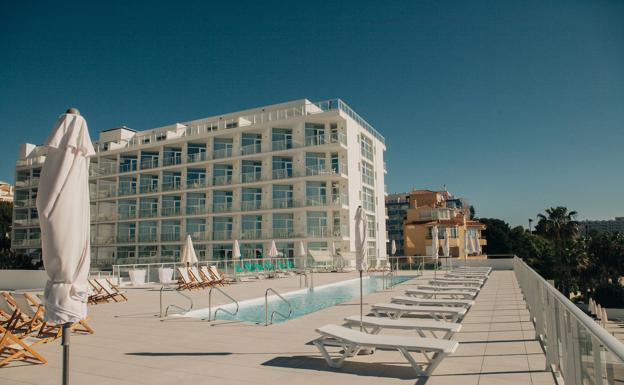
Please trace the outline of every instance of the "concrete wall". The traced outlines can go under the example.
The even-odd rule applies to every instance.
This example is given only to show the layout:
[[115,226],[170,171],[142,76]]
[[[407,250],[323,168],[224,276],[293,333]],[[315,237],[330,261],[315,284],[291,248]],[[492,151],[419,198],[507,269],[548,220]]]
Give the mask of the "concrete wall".
[[48,278],[45,270],[0,270],[0,290],[20,290],[39,289],[43,289]]

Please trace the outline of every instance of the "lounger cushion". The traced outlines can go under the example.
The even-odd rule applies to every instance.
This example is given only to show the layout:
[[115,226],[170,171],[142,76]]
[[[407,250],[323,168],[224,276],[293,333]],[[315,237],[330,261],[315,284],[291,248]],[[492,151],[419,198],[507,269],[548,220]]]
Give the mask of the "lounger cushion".
[[418,298],[406,296],[395,296],[397,297],[392,297],[391,302],[395,303],[412,304],[419,304],[426,305],[430,304],[439,305],[447,305],[458,306],[471,307],[475,302],[471,300],[456,299],[434,298]]
[[[393,319],[384,317],[362,316],[362,322],[363,326],[378,326],[383,328],[406,329],[418,329],[448,331],[455,333],[461,330],[462,325],[458,323],[449,322],[424,319],[409,319],[405,318],[399,319]],[[360,316],[351,316],[344,319],[345,321],[352,324],[360,324]]]

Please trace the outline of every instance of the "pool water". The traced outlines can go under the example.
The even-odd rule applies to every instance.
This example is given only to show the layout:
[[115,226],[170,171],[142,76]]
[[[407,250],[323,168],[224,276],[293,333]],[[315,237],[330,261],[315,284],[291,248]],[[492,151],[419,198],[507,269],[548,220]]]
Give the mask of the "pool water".
[[[359,278],[349,280],[316,287],[312,289],[304,289],[282,294],[292,305],[292,315],[287,320],[276,313],[272,322],[279,323],[292,319],[358,298],[360,293],[359,284]],[[245,321],[264,324],[265,320],[265,301],[264,297],[239,302],[239,310],[235,317],[220,311],[217,315],[217,319]],[[362,288],[364,295],[383,290],[383,279],[379,276],[363,277]],[[275,295],[268,295],[269,318],[274,310],[288,316],[289,306]],[[210,311],[206,308],[192,311],[184,315],[188,317],[207,319]],[[401,283],[413,278],[413,276],[394,276],[394,284]],[[219,306],[231,312],[235,312],[235,303]],[[215,311],[218,306],[212,308],[212,317]]]

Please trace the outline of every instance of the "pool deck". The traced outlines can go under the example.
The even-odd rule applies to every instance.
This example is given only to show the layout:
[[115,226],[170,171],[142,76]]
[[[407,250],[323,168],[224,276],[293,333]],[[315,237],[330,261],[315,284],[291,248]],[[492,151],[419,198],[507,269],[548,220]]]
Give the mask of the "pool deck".
[[[545,370],[545,357],[535,334],[519,288],[512,271],[494,271],[462,323],[462,331],[453,337],[461,343],[456,352],[442,361],[431,377],[418,379],[399,353],[379,350],[373,355],[348,359],[340,369],[330,369],[310,341],[316,338],[315,328],[329,323],[340,324],[344,317],[359,314],[359,300],[331,307],[290,321],[266,327],[252,324],[228,321],[207,322],[195,319],[174,319],[162,321],[157,317],[159,306],[158,290],[151,289],[128,289],[129,302],[90,307],[91,325],[97,330],[94,335],[71,335],[71,384],[108,385],[151,384],[350,384],[468,384],[554,384],[552,373]],[[61,368],[61,347],[58,341],[40,347],[39,351],[50,361],[46,366],[17,362],[0,369],[0,384],[60,384]],[[299,277],[292,277],[234,284],[225,287],[226,292],[239,300],[261,297],[269,286],[282,293],[299,289]],[[370,294],[364,298],[365,312],[372,303],[384,302],[430,277],[433,273],[427,272],[425,276],[399,285],[390,290]],[[355,273],[314,274],[315,286],[357,277]],[[208,290],[192,294],[196,309],[208,306]],[[168,292],[164,302],[184,304],[180,297]],[[217,304],[228,302],[215,292],[213,302]]]

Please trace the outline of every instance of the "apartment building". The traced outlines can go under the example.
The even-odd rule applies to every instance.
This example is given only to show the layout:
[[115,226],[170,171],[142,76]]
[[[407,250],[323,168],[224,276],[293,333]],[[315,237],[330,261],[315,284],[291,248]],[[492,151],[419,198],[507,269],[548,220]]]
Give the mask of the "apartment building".
[[13,202],[14,196],[14,186],[6,182],[2,181],[0,181],[0,202]]
[[392,240],[394,241],[396,246],[396,251],[395,255],[400,256],[405,256],[403,228],[409,207],[410,197],[410,193],[405,192],[403,193],[396,193],[388,194],[385,199],[386,213],[386,225],[388,241],[387,246],[387,251],[388,255],[391,255]]
[[595,231],[599,233],[613,233],[617,232],[624,233],[624,217],[616,217],[611,220],[584,220],[579,222],[580,233],[584,236],[589,236],[590,232]]
[[442,246],[443,240],[448,236],[450,249],[450,256],[455,258],[476,257],[483,257],[479,252],[472,252],[467,255],[465,242],[466,236],[470,239],[477,237],[482,248],[488,243],[482,236],[481,232],[485,229],[485,225],[477,221],[469,219],[470,206],[465,199],[455,197],[447,191],[415,190],[410,192],[409,205],[404,223],[404,235],[405,241],[404,248],[406,255],[432,256],[432,229],[435,225],[438,229],[439,246],[437,245],[439,255],[443,255]]
[[[178,260],[185,236],[190,233],[200,259],[230,259],[234,239],[239,241],[244,259],[264,255],[273,239],[284,256],[294,257],[297,244],[302,240],[307,250],[354,251],[354,215],[358,206],[362,204],[369,222],[369,263],[386,258],[386,240],[384,194],[384,137],[340,99],[314,103],[304,99],[140,131],[124,127],[102,131],[95,143],[97,155],[92,159],[90,172],[92,265],[103,268],[114,264],[171,261]],[[32,254],[40,252],[40,236],[35,205],[39,173],[45,157],[45,148],[24,144],[16,168],[16,197],[13,249]]]

